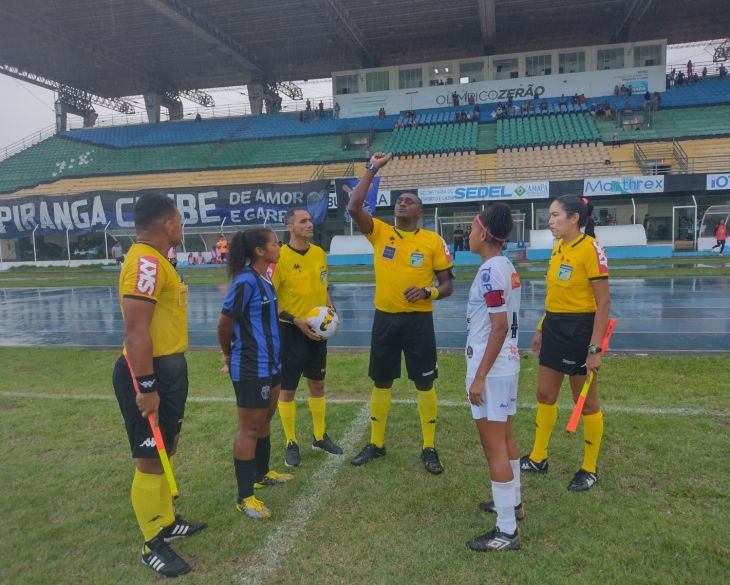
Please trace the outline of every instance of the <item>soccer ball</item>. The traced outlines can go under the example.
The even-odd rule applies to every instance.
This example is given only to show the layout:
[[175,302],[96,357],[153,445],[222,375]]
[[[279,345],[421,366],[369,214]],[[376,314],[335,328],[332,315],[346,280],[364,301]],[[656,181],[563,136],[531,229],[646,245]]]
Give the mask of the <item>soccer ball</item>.
[[340,323],[337,313],[332,308],[321,306],[310,310],[305,319],[308,323],[315,331],[319,335],[324,339],[329,339],[338,331]]

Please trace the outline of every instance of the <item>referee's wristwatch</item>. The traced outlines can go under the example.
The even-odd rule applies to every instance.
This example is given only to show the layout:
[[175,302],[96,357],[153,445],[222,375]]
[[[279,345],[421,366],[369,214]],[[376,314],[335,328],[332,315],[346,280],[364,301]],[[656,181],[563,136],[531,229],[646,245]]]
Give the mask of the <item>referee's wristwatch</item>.
[[601,348],[599,345],[595,344],[590,344],[588,347],[588,353],[591,354],[600,354],[601,352]]
[[373,175],[377,175],[379,168],[369,161],[365,166],[366,171],[370,171]]
[[425,299],[430,299],[433,293],[433,288],[431,287],[424,287],[421,289],[425,296]]

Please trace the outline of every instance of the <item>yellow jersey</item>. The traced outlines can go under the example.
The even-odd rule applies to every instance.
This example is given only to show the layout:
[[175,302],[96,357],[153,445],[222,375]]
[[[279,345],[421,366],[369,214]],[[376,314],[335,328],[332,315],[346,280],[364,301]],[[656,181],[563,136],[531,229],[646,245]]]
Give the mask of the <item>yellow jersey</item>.
[[139,299],[156,304],[150,326],[154,358],[186,351],[188,344],[187,305],[188,287],[169,261],[153,247],[142,243],[136,243],[129,250],[121,269],[119,280],[120,305],[123,298]]
[[404,295],[404,291],[412,286],[421,288],[433,285],[434,272],[452,269],[453,264],[447,245],[437,233],[423,229],[418,229],[414,232],[406,232],[373,217],[373,230],[365,236],[373,246],[376,289],[374,301],[376,309],[388,313],[411,312],[432,312],[432,299],[419,300],[409,304]]
[[591,282],[609,278],[609,273],[607,255],[601,245],[592,237],[583,234],[573,242],[567,243],[560,240],[554,245],[550,259],[547,275],[546,310],[553,313],[596,313],[596,303]]
[[296,250],[287,244],[281,247],[280,256],[273,272],[272,281],[276,290],[279,304],[279,310],[287,312],[300,319],[305,318],[308,312],[315,307],[327,305],[328,276],[326,255],[323,249],[311,243],[305,251]]

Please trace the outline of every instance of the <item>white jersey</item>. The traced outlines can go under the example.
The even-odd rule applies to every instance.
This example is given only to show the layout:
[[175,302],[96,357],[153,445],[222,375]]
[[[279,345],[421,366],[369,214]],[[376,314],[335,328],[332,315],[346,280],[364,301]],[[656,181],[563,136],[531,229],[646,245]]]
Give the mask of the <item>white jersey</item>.
[[484,355],[491,331],[490,313],[499,313],[506,312],[509,326],[508,332],[502,348],[494,364],[489,372],[488,377],[513,375],[520,372],[520,358],[518,350],[518,327],[521,292],[520,278],[507,256],[498,256],[489,259],[480,266],[470,289],[467,310],[467,343],[466,348],[467,376],[474,376]]

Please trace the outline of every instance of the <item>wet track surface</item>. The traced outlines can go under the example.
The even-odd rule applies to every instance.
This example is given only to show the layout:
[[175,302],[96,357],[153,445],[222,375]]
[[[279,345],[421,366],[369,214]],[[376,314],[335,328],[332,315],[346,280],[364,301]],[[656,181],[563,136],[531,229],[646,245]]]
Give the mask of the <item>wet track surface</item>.
[[[612,316],[619,320],[611,345],[613,350],[635,352],[730,352],[730,277],[696,277],[617,279],[611,281]],[[116,287],[59,287],[55,288],[18,288],[0,289],[0,345],[14,346],[121,347],[123,325],[116,295]],[[332,284],[331,295],[342,320],[342,329],[330,342],[331,347],[369,348],[373,308],[374,285],[365,283]],[[196,348],[217,348],[215,328],[224,294],[215,285],[192,285],[189,296],[190,346]],[[453,296],[435,303],[434,318],[438,347],[444,349],[462,349],[465,341],[465,310],[470,282],[462,278],[456,281]],[[537,322],[543,311],[545,285],[543,281],[524,281],[520,326],[520,348],[528,349]]]

